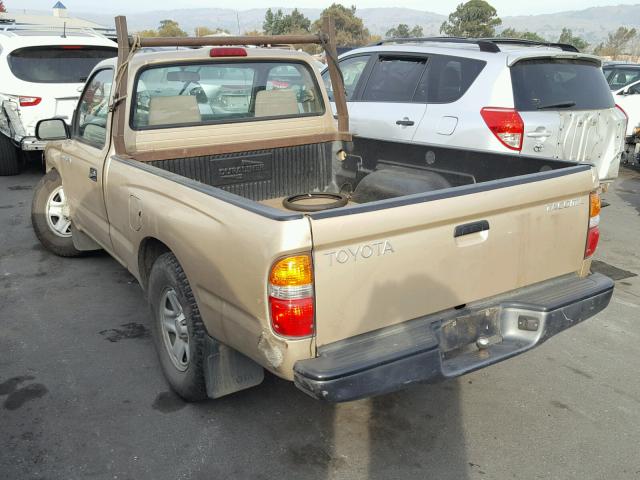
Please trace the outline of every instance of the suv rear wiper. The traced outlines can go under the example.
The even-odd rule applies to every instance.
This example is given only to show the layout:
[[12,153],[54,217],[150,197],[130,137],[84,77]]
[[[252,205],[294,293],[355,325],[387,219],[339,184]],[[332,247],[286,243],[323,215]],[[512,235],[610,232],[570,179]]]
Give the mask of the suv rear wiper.
[[558,108],[570,108],[576,105],[576,101],[568,101],[564,102],[561,102],[543,105],[537,107],[538,111],[539,110]]

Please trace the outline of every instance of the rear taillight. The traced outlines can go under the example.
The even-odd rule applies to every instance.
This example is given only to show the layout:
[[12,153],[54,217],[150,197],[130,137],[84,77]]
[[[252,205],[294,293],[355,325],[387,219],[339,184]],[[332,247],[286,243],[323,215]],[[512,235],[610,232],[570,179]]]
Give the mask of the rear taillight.
[[20,107],[24,107],[35,106],[39,104],[43,98],[39,97],[33,97],[19,96],[18,98]]
[[314,331],[314,303],[313,272],[311,256],[307,254],[285,257],[276,262],[271,269],[268,282],[270,311],[272,328],[277,334],[289,337],[306,337],[312,335]]
[[521,150],[524,131],[524,124],[522,119],[518,112],[514,109],[509,108],[489,107],[484,107],[480,112],[482,117],[489,128],[500,142],[508,148],[512,150]]
[[593,256],[597,248],[600,236],[599,227],[601,205],[601,201],[599,193],[595,192],[590,193],[589,222],[589,226],[586,243],[584,257],[585,259]]
[[629,119],[629,117],[627,113],[620,105],[616,104],[616,108],[624,115],[625,119],[625,132]]

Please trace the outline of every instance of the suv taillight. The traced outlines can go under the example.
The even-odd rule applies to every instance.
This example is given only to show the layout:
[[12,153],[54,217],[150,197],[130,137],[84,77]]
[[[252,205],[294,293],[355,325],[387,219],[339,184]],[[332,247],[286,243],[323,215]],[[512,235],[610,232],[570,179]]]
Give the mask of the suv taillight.
[[589,220],[589,226],[586,243],[584,257],[585,259],[593,256],[597,248],[600,236],[599,227],[601,205],[601,201],[599,193],[595,192],[590,193]]
[[36,106],[37,105],[41,102],[42,98],[40,97],[32,97],[20,96],[18,97],[19,105],[22,107]]
[[275,333],[288,337],[306,337],[312,335],[314,331],[314,298],[312,261],[310,254],[302,254],[288,257],[281,259],[274,264],[270,272],[268,284],[271,324]]
[[482,117],[489,128],[500,142],[508,148],[512,150],[521,151],[524,132],[524,124],[522,119],[518,112],[514,109],[509,108],[489,107],[484,107],[480,112]]

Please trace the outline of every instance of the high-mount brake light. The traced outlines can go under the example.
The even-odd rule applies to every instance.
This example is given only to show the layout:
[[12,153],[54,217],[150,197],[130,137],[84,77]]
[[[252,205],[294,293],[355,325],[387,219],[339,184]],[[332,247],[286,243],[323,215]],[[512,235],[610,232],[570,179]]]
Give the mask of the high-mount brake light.
[[247,52],[245,48],[220,47],[216,47],[211,49],[209,53],[210,57],[247,57]]
[[282,258],[274,264],[271,270],[268,283],[271,324],[275,333],[288,337],[308,337],[314,333],[314,304],[313,271],[311,256],[306,254]]
[[597,248],[600,236],[599,227],[601,204],[601,199],[599,193],[595,192],[590,193],[589,210],[589,227],[586,242],[584,257],[585,259],[593,256]]
[[511,108],[489,107],[483,107],[480,112],[483,119],[489,128],[496,137],[503,145],[512,150],[521,151],[524,133],[524,123],[517,110]]
[[22,96],[18,97],[18,99],[20,107],[24,107],[37,106],[42,101],[42,97],[33,97]]
[[84,48],[83,46],[79,45],[63,45],[62,48],[64,50],[80,50]]

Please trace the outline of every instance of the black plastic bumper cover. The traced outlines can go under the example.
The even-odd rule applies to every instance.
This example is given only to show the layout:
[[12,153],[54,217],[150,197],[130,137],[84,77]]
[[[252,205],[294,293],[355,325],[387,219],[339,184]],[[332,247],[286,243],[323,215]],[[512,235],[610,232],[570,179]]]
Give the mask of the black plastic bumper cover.
[[[535,347],[560,332],[579,323],[603,310],[609,304],[614,288],[613,281],[606,276],[595,273],[583,279],[573,275],[539,284],[472,305],[462,310],[452,310],[413,320],[320,347],[318,357],[297,362],[294,368],[296,386],[313,397],[332,402],[349,401],[398,390],[416,382],[433,382],[461,375],[507,359]],[[492,336],[489,345],[481,349],[475,347],[476,337],[489,330]],[[475,336],[468,338],[469,327]],[[464,324],[464,329],[451,329]]]

